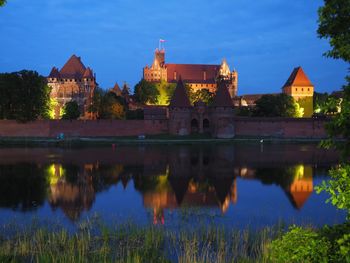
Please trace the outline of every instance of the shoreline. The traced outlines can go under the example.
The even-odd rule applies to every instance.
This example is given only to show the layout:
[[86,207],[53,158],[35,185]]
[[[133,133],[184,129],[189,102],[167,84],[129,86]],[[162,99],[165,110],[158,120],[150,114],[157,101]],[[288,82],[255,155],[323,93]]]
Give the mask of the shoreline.
[[60,147],[83,146],[109,146],[114,144],[117,145],[137,145],[176,144],[217,144],[228,143],[232,144],[241,143],[266,144],[283,144],[287,143],[292,144],[319,143],[327,138],[289,138],[267,137],[262,136],[260,137],[237,137],[230,139],[220,139],[201,136],[175,136],[158,135],[154,136],[148,136],[143,139],[134,136],[126,137],[71,137],[63,139],[40,137],[0,137],[0,147],[13,146],[33,146]]

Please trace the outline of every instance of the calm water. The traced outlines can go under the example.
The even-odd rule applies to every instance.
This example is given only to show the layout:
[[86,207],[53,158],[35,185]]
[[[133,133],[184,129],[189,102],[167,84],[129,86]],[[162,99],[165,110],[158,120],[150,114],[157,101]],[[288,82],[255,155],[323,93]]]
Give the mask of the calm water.
[[118,146],[114,149],[110,148],[91,148],[71,149],[49,148],[18,148],[0,149],[0,225],[14,221],[27,224],[33,220],[55,220],[69,227],[73,227],[83,221],[97,216],[110,223],[131,221],[141,224],[164,224],[172,228],[184,223],[190,225],[210,221],[219,225],[243,227],[248,226],[255,227],[275,224],[279,222],[310,224],[332,224],[344,221],[346,215],[324,202],[328,197],[324,194],[319,195],[314,192],[313,188],[327,178],[327,170],[338,163],[338,155],[333,152],[318,149],[316,145],[260,145],[256,144],[240,145],[209,145],[159,146]]

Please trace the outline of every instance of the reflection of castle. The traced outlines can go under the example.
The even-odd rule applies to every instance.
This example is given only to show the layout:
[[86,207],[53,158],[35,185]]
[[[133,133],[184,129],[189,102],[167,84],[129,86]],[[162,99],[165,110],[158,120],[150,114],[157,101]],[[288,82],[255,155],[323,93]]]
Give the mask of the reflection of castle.
[[297,169],[294,180],[291,185],[286,188],[285,191],[286,192],[288,197],[292,204],[296,209],[301,209],[313,191],[313,182],[312,167],[310,166],[306,166],[300,165],[302,166],[296,166],[300,169]]
[[143,77],[146,81],[157,82],[164,80],[170,83],[177,82],[180,76],[182,77],[184,82],[188,85],[195,91],[203,89],[207,89],[211,92],[216,92],[217,88],[217,80],[219,77],[224,79],[227,87],[232,98],[237,95],[237,84],[238,74],[235,70],[231,72],[225,58],[220,65],[185,64],[173,64],[165,63],[165,49],[156,49],[153,63],[150,67],[146,66],[143,71]]
[[[254,169],[247,167],[241,167],[235,169],[235,176],[239,176],[245,179],[252,180],[258,179],[263,181],[263,183],[271,184],[273,183],[281,186],[294,208],[300,210],[304,205],[312,193],[313,191],[313,170],[312,166],[308,165],[296,165],[283,169],[279,169],[276,175],[272,174],[272,169]],[[269,178],[264,178],[264,170],[268,171],[265,175],[269,175]]]
[[[215,178],[215,185],[208,184],[208,182],[195,182],[193,178],[169,178],[169,182],[172,188],[168,189],[163,189],[163,191],[148,191],[143,194],[144,207],[153,208],[154,218],[154,224],[159,222],[164,223],[164,209],[175,209],[181,207],[219,207],[222,212],[225,213],[229,207],[230,203],[237,203],[237,192],[236,181],[232,178],[227,181],[225,178]],[[232,181],[231,185],[227,183],[231,182],[227,182]],[[227,185],[231,186],[227,189]]]
[[51,180],[50,187],[50,193],[49,202],[52,208],[60,207],[67,217],[73,220],[77,220],[85,209],[86,211],[90,209],[95,199],[95,191],[93,186],[92,181],[91,175],[87,174],[84,169],[83,173],[73,174],[70,176],[75,177],[73,181],[69,182],[66,177],[68,176],[63,174],[64,173],[68,172],[63,170],[62,165],[57,164],[53,165],[54,173],[51,177],[56,178]]

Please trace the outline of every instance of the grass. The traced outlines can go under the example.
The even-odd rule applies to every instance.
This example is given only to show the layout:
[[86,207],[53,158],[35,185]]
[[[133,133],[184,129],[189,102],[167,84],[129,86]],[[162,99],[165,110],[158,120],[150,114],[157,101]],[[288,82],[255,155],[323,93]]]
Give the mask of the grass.
[[80,224],[77,231],[73,233],[69,232],[62,227],[61,228],[39,225],[32,225],[21,227],[12,224],[1,228],[0,237],[0,262],[184,262],[268,262],[268,248],[271,241],[282,234],[283,226],[267,227],[260,230],[249,230],[226,229],[211,225],[202,225],[189,229],[184,228],[176,229],[166,228],[162,226],[138,226],[131,223],[107,226],[100,222],[85,222]]

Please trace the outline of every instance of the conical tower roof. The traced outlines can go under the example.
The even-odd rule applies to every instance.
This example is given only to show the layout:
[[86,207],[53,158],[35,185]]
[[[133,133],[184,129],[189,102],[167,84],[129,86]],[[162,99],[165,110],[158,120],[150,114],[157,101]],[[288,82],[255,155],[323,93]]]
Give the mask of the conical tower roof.
[[57,68],[55,67],[53,67],[48,77],[51,78],[60,78],[60,74]]
[[122,92],[117,82],[116,82],[114,86],[111,90],[111,91],[116,93],[117,95],[121,95]]
[[93,78],[93,74],[92,70],[88,67],[85,71],[83,77],[84,78]]
[[169,106],[173,108],[175,107],[184,108],[190,108],[191,106],[190,99],[189,101],[188,95],[186,91],[186,88],[182,80],[181,75],[178,81],[176,88],[170,102],[170,104]]
[[227,87],[224,81],[220,81],[218,84],[218,88],[216,92],[212,106],[215,107],[232,107],[233,105],[232,100]]
[[63,67],[60,72],[60,73],[63,78],[80,78],[84,75],[86,68],[84,65],[81,61],[80,57],[75,56],[77,55],[72,55],[70,58]]
[[294,86],[313,86],[313,85],[303,70],[301,66],[294,68],[294,69],[287,81],[283,87]]

